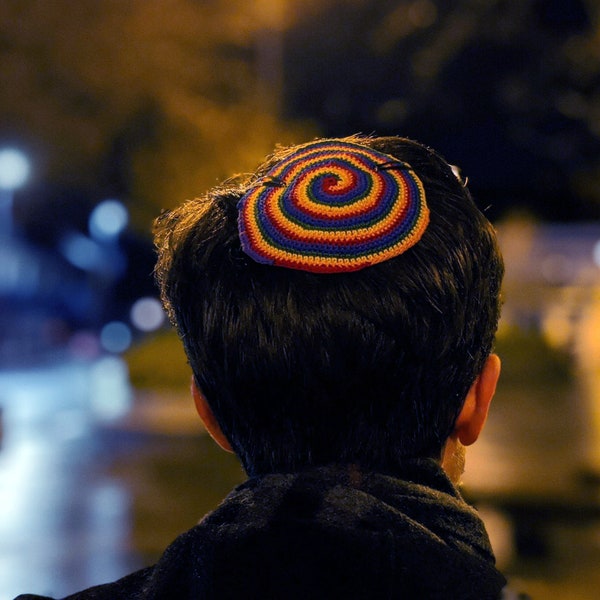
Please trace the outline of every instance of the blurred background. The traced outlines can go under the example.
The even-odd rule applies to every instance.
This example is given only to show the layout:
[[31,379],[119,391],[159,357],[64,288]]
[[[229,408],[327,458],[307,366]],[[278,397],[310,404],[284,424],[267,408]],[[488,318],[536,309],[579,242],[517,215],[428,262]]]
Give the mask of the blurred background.
[[483,439],[469,452],[464,490],[486,519],[500,564],[516,589],[538,598],[597,599],[600,567],[600,4],[595,0],[78,0],[2,0],[0,14],[0,599],[26,592],[65,595],[83,587],[110,580],[154,561],[176,535],[190,527],[244,477],[236,459],[219,452],[201,430],[188,397],[189,371],[175,335],[165,321],[152,278],[154,259],[150,234],[153,217],[236,172],[251,170],[276,143],[303,142],[318,136],[356,133],[401,134],[429,144],[460,168],[480,206],[497,226],[507,265],[504,314],[496,348],[503,358],[503,377]]

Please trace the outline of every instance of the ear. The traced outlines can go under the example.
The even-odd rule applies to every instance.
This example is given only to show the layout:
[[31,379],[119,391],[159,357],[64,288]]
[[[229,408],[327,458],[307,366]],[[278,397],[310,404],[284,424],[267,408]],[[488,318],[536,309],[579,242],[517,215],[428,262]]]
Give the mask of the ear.
[[192,377],[191,390],[197,412],[207,431],[213,439],[220,447],[228,452],[233,452],[231,445],[223,433],[216,419],[203,394],[196,384],[194,376]]
[[500,358],[495,354],[491,354],[487,359],[481,372],[470,388],[460,413],[456,421],[452,437],[459,440],[465,446],[473,444],[478,438],[485,424],[491,401],[494,395],[501,368]]

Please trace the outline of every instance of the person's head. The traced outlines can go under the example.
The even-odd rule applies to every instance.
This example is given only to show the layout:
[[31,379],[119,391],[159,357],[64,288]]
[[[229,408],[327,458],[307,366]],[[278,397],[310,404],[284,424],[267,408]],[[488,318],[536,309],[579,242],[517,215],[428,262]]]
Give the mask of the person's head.
[[440,155],[420,144],[403,138],[352,137],[340,140],[379,151],[415,173],[425,193],[429,223],[423,222],[420,240],[396,256],[358,270],[335,272],[315,272],[257,262],[241,245],[237,204],[258,186],[285,184],[264,177],[299,149],[283,148],[270,157],[251,175],[235,178],[157,219],[155,234],[159,256],[156,271],[164,304],[183,341],[196,384],[223,433],[249,473],[288,470],[333,462],[357,463],[367,468],[387,468],[407,457],[440,457],[447,440],[457,429],[457,419],[490,354],[499,318],[499,296],[503,267],[492,226],[474,204],[467,189]]

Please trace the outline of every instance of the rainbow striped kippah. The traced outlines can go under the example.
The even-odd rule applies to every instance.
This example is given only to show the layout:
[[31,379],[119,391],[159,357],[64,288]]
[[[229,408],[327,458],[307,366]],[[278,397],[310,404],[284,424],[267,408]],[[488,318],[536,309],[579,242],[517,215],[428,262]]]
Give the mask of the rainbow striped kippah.
[[257,262],[318,273],[329,273],[355,271],[399,255],[419,241],[429,222],[429,212],[422,183],[410,166],[391,156],[358,144],[334,140],[324,140],[304,145],[277,164],[244,195],[238,205],[239,214],[238,225],[243,251]]

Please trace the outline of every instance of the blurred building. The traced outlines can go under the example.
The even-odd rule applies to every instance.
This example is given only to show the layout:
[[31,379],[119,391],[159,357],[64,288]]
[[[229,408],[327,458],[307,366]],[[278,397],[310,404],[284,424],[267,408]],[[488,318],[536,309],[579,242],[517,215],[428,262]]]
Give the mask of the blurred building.
[[515,220],[500,227],[499,235],[506,263],[504,326],[516,325],[522,329],[539,331],[551,347],[567,352],[573,358],[579,396],[581,400],[590,441],[586,446],[588,468],[600,473],[600,223],[576,224],[537,224],[524,220]]

